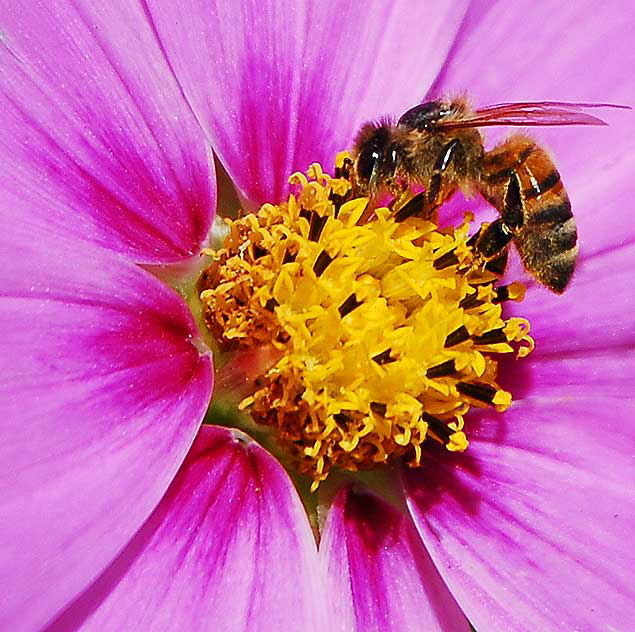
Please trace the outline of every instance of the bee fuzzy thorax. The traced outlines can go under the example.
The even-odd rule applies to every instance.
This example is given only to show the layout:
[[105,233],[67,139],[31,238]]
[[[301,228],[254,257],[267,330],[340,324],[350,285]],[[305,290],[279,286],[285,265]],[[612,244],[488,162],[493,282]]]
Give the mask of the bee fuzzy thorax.
[[237,350],[269,345],[277,350],[277,362],[265,369],[241,404],[260,428],[272,433],[287,462],[312,480],[313,490],[335,469],[358,471],[401,460],[411,465],[421,465],[428,445],[440,444],[450,451],[467,450],[471,409],[484,406],[503,412],[513,399],[497,382],[497,358],[508,353],[523,358],[533,347],[526,319],[503,317],[503,302],[522,299],[525,290],[519,283],[504,286],[474,249],[469,216],[457,227],[440,231],[434,223],[414,216],[398,222],[392,210],[377,207],[372,221],[362,220],[369,199],[355,197],[348,175],[350,158],[339,156],[334,178],[314,164],[305,175],[297,172],[291,179],[297,190],[284,205],[265,205],[257,212],[228,223],[229,233],[201,282],[201,298],[206,325],[220,342]]

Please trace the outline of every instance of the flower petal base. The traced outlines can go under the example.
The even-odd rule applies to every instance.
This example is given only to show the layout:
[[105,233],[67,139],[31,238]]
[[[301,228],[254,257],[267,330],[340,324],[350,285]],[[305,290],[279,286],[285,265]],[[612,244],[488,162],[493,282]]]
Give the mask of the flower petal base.
[[[498,276],[473,250],[469,233],[469,216],[459,227],[440,230],[434,222],[415,217],[399,222],[393,209],[377,208],[368,220],[368,198],[351,199],[350,184],[345,177],[330,178],[316,163],[305,176],[296,172],[290,179],[300,190],[281,206],[265,205],[258,212],[230,222],[223,248],[213,254],[215,261],[201,276],[200,287],[206,325],[223,346],[240,349],[269,344],[278,350],[281,358],[256,381],[255,392],[241,402],[257,423],[274,428],[281,444],[299,470],[313,478],[315,489],[333,466],[349,470],[368,469],[400,456],[413,466],[421,464],[423,441],[433,439],[455,452],[467,449],[463,418],[472,406],[491,406],[502,412],[511,404],[511,395],[497,385],[497,354],[514,352],[523,357],[533,348],[528,321],[518,318],[502,319],[502,300],[522,300],[523,285],[497,286]],[[342,156],[335,174],[342,174]]]

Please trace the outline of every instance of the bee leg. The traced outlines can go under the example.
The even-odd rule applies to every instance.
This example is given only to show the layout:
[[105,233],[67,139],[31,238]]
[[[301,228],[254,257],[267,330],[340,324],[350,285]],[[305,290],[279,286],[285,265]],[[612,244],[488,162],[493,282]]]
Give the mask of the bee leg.
[[486,262],[485,267],[489,270],[500,275],[504,272],[507,261],[507,247],[516,234],[522,227],[524,220],[523,207],[520,181],[515,171],[511,170],[503,199],[499,209],[501,217],[490,224],[476,235],[473,242],[476,251]]
[[426,200],[425,191],[414,195],[407,182],[403,181],[401,191],[397,182],[393,182],[393,188],[389,188],[390,192],[395,196],[389,207],[393,211],[397,209],[394,216],[395,222],[401,222],[410,217],[417,216],[421,216],[426,207]]
[[439,200],[440,193],[442,192],[442,178],[443,174],[447,169],[456,151],[460,144],[459,140],[455,138],[444,146],[433,166],[433,173],[431,177],[427,191],[428,202],[431,206],[440,205],[444,199]]
[[415,216],[437,223],[438,217],[437,211],[444,201],[450,197],[455,192],[457,187],[453,185],[447,185],[442,188],[441,192],[436,194],[435,200],[431,202],[427,191],[421,192],[411,197],[409,195],[405,196],[406,203],[397,207],[400,209],[395,213],[395,221],[400,222],[410,217]]
[[[409,188],[407,182],[394,178],[390,178],[385,180],[385,186],[388,191],[394,198],[388,205],[391,210],[395,208],[400,208],[404,205],[408,206],[408,200],[412,197],[412,193]],[[357,223],[361,225],[367,223],[375,216],[375,210],[379,205],[378,201],[376,197],[371,196],[368,204]],[[364,197],[368,194],[358,191],[356,194]]]
[[475,244],[475,249],[484,259],[489,260],[493,258],[508,246],[513,237],[513,233],[501,218],[499,218],[490,224],[483,230],[481,230]]
[[416,216],[426,220],[437,221],[436,212],[444,201],[457,190],[455,185],[444,182],[443,176],[460,144],[459,139],[453,139],[444,146],[433,166],[433,173],[430,179],[426,190],[408,199],[410,192],[407,188],[394,206],[399,209],[395,215],[395,221],[400,222],[412,216]]
[[433,166],[433,173],[429,181],[426,193],[426,206],[424,211],[420,215],[425,219],[432,219],[443,202],[455,192],[456,186],[444,182],[444,175],[454,156],[457,150],[460,146],[460,140],[455,138],[445,145],[436,160]]
[[[426,195],[424,191],[413,196],[404,204],[399,207],[399,210],[395,213],[394,218],[395,222],[401,222],[413,216],[424,217],[424,219],[428,219],[430,215],[424,215],[424,211],[426,210]],[[404,198],[407,199],[408,195]]]
[[513,232],[515,232],[522,227],[524,221],[523,206],[520,180],[516,172],[512,171],[510,176],[501,210],[501,217],[507,227]]

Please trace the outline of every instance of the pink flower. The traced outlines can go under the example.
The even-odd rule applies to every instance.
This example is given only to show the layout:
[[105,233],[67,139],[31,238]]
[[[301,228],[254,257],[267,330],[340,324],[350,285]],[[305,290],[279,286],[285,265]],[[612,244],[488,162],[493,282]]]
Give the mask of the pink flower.
[[[1,281],[0,420],[0,628],[16,630],[48,629],[374,630],[469,630],[467,619],[479,630],[628,629],[633,613],[634,415],[633,193],[633,116],[612,113],[609,127],[538,130],[535,135],[553,151],[576,212],[581,243],[580,269],[563,298],[533,287],[520,309],[531,321],[538,348],[523,365],[510,366],[507,381],[517,400],[505,416],[473,415],[467,454],[430,456],[431,466],[403,473],[407,511],[400,512],[369,491],[343,487],[330,507],[318,552],[304,508],[286,472],[260,445],[240,440],[228,429],[201,424],[213,389],[210,357],[199,348],[195,323],[183,300],[137,264],[185,262],[204,245],[217,199],[211,147],[251,206],[283,198],[288,174],[317,160],[328,167],[365,119],[402,112],[429,93],[469,91],[476,103],[547,99],[633,103],[632,3],[471,2],[231,3],[112,0],[108,2],[34,0],[0,7],[0,223]],[[453,208],[481,210],[478,201],[455,200]]]

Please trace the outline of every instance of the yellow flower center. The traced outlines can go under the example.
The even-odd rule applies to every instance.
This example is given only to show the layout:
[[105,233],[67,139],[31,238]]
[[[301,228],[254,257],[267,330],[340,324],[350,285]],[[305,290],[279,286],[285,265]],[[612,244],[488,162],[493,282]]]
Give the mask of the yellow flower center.
[[[518,283],[499,287],[495,264],[483,262],[473,250],[469,232],[469,216],[456,228],[439,230],[435,223],[414,216],[397,222],[395,209],[377,208],[369,220],[368,198],[351,199],[350,182],[344,177],[330,177],[315,163],[305,175],[296,172],[289,181],[300,189],[280,206],[266,204],[257,212],[228,223],[229,233],[200,282],[204,316],[208,328],[221,343],[240,349],[270,344],[279,351],[279,360],[256,381],[255,391],[240,403],[258,423],[274,428],[279,442],[299,470],[312,478],[314,490],[334,467],[350,470],[368,469],[399,457],[415,467],[422,462],[422,444],[433,439],[454,452],[468,448],[463,419],[473,405],[504,411],[513,399],[497,385],[497,354],[515,352],[521,358],[534,348],[526,319],[502,318],[502,301],[523,299],[524,287]],[[346,155],[339,156],[335,175],[341,175]]]

